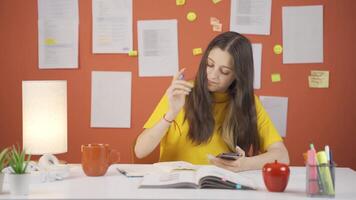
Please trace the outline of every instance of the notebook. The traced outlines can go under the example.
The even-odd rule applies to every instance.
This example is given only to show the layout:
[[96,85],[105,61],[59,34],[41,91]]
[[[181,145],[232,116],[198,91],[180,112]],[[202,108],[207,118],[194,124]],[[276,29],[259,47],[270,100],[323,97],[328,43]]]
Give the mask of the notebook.
[[155,166],[161,169],[165,168],[171,170],[163,170],[160,172],[156,172],[150,173],[145,175],[142,180],[139,187],[142,188],[183,188],[222,189],[250,189],[254,190],[257,189],[256,183],[250,178],[237,173],[232,172],[212,165],[196,166],[189,163],[184,162],[180,161],[177,168],[174,168],[174,164],[178,163],[163,163],[165,164],[156,163]]

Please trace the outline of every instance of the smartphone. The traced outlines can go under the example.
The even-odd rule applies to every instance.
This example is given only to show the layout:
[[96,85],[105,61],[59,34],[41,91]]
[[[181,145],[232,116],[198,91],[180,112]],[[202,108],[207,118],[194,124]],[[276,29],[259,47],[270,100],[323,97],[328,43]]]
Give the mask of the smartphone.
[[227,152],[229,153],[222,153],[216,156],[219,158],[227,160],[237,160],[239,158],[239,154],[231,152]]

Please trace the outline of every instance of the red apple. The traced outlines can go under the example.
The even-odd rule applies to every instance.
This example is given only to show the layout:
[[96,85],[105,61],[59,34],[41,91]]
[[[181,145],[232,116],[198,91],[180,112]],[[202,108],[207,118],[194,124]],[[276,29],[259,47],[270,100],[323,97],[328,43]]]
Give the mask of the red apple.
[[264,182],[268,190],[272,192],[283,192],[285,189],[288,183],[290,172],[289,166],[285,164],[281,163],[278,163],[276,159],[274,163],[268,163],[264,165],[262,170]]

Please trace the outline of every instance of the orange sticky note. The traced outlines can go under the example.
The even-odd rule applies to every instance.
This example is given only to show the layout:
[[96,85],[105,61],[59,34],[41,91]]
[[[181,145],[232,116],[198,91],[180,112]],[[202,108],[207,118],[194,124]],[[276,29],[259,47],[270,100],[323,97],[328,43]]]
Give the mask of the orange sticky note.
[[272,82],[280,82],[281,81],[281,77],[279,73],[273,73],[272,75],[271,73],[271,78]]
[[202,49],[200,48],[194,48],[193,50],[193,54],[194,56],[199,55],[203,54],[202,53]]
[[139,53],[135,50],[130,50],[128,53],[128,55],[132,57],[136,57],[138,54]]

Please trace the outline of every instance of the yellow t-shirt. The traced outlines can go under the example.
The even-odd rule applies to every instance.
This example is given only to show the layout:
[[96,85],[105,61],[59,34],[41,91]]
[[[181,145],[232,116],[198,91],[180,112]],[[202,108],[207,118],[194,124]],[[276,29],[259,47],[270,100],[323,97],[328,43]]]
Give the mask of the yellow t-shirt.
[[[214,103],[213,110],[215,122],[215,128],[210,142],[197,145],[195,144],[187,137],[189,126],[187,122],[183,122],[185,113],[184,109],[181,110],[175,119],[175,123],[171,124],[166,134],[162,139],[160,143],[160,161],[175,161],[180,160],[189,162],[195,164],[208,164],[207,154],[217,155],[221,153],[230,151],[227,145],[222,138],[221,134],[217,131],[217,127],[220,127],[224,118],[224,111],[229,99],[226,93],[213,93],[215,102],[222,102],[220,103]],[[258,98],[255,96],[255,101],[257,116],[257,123],[261,146],[261,151],[265,152],[269,146],[274,143],[283,140],[280,136]],[[145,124],[143,128],[151,128],[162,119],[163,115],[169,110],[168,99],[165,94],[155,109],[153,113]]]

